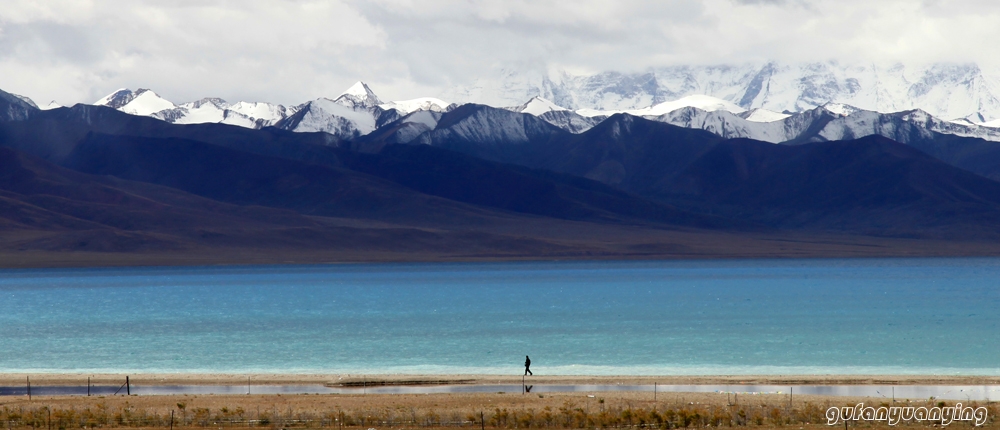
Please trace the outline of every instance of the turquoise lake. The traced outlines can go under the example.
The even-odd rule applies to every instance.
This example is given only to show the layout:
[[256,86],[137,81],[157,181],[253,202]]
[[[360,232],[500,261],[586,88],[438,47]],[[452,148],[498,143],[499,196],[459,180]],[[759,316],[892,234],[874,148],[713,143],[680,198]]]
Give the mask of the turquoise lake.
[[852,259],[420,264],[0,270],[0,372],[201,372],[462,373],[521,374],[525,354],[531,356],[535,374],[977,374],[1000,375],[1000,258],[962,259]]

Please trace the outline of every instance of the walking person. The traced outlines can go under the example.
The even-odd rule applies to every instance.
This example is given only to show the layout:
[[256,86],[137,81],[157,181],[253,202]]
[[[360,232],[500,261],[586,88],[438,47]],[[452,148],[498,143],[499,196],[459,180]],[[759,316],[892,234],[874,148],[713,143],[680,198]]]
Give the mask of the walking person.
[[530,370],[530,366],[531,362],[530,358],[526,355],[525,366],[525,371],[524,375],[533,375],[533,374]]

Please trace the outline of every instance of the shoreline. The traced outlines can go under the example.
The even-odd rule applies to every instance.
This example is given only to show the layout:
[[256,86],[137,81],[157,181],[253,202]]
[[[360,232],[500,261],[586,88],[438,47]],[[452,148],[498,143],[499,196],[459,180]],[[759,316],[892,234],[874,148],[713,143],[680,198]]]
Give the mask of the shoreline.
[[[197,385],[247,386],[248,382],[252,385],[322,385],[337,387],[390,385],[399,386],[521,384],[521,375],[427,374],[347,374],[201,373],[16,373],[0,373],[0,386],[24,386],[30,378],[31,386],[74,386],[90,384],[122,384],[127,376],[131,384],[148,386]],[[533,384],[598,385],[863,385],[1000,385],[1000,376],[964,375],[711,375],[683,376],[673,375],[651,376],[620,375],[610,376],[567,375],[538,375],[527,378]]]
[[[0,269],[54,269],[217,266],[371,264],[378,263],[481,263],[579,261],[678,261],[701,260],[925,258],[1000,258],[1000,245],[990,241],[966,239],[898,238],[815,232],[784,231],[772,234],[693,230],[663,230],[638,227],[598,225],[604,240],[583,241],[571,234],[563,232],[552,237],[535,235],[540,239],[548,238],[570,250],[546,252],[519,251],[493,251],[449,249],[363,251],[356,249],[326,249],[215,247],[192,247],[181,252],[171,251],[117,252],[111,251],[57,251],[0,249]],[[0,243],[22,241],[23,237],[0,234]],[[586,233],[592,233],[594,225],[585,223]],[[560,230],[555,227],[543,231]],[[523,234],[535,234],[537,230]]]

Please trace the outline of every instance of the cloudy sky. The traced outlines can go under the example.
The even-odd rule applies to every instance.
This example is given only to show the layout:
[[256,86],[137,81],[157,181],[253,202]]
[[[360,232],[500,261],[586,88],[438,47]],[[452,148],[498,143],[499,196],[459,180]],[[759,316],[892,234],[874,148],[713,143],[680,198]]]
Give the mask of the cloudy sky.
[[169,100],[181,102],[207,97],[292,104],[322,96],[335,96],[359,79],[368,82],[384,100],[440,95],[443,89],[497,75],[501,68],[582,73],[612,70],[628,72],[679,64],[723,64],[770,60],[790,62],[833,60],[844,62],[976,62],[988,69],[1000,62],[1000,2],[989,0],[785,0],[542,1],[538,0],[452,1],[425,0],[373,1],[182,0],[166,1],[122,0],[6,0],[0,10],[0,89],[31,97],[42,104],[54,99],[63,104],[93,101],[118,88],[151,88]]

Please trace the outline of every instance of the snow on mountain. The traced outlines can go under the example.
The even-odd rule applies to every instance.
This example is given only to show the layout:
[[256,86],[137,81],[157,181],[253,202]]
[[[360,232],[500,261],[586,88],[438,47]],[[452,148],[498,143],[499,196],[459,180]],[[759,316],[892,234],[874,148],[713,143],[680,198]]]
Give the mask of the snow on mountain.
[[[423,98],[383,103],[366,83],[357,82],[333,100],[322,98],[297,106],[294,114],[275,124],[276,127],[299,132],[311,132],[320,131],[333,134],[343,139],[353,139],[370,133],[379,127],[389,124],[409,114],[410,121],[427,120],[440,116],[414,115],[421,112],[430,112],[441,113],[453,110],[455,105],[436,98]],[[416,137],[407,135],[406,140]]]
[[118,109],[123,106],[134,98],[134,92],[128,89],[122,88],[94,102],[93,105],[110,107],[116,109]]
[[803,133],[813,122],[813,113],[809,112],[791,116],[783,120],[768,122],[757,122],[746,119],[726,110],[706,111],[693,107],[685,107],[657,116],[646,116],[645,118],[678,126],[688,128],[702,129],[725,138],[747,138],[775,143],[791,140]]
[[34,103],[25,101],[25,97],[10,93],[0,90],[0,121],[19,121],[27,119],[32,113],[38,109]]
[[854,139],[872,135],[879,135],[904,143],[920,138],[931,138],[931,132],[1000,141],[1000,129],[973,125],[967,125],[939,119],[920,109],[887,114],[864,110],[840,104],[829,104],[824,106],[769,122],[756,122],[725,111],[708,112],[695,108],[687,107],[659,116],[646,116],[645,118],[687,128],[702,129],[726,138],[747,138],[774,143]]
[[94,103],[111,107],[131,114],[149,116],[176,124],[220,123],[252,128],[272,126],[295,131],[310,132],[319,131],[326,132],[348,139],[369,133],[379,126],[389,123],[408,113],[425,110],[429,111],[446,112],[453,109],[454,105],[435,98],[425,98],[383,103],[366,83],[357,82],[334,99],[321,98],[292,107],[258,102],[241,102],[230,104],[220,98],[207,98],[192,102],[176,105],[145,89],[135,91],[120,89]]
[[164,99],[152,91],[139,89],[136,93],[134,98],[120,109],[125,112],[136,115],[149,115],[166,109],[170,109],[176,107],[173,103]]
[[311,101],[299,106],[296,114],[276,124],[276,127],[298,132],[326,132],[347,139],[353,138],[370,133],[376,129],[376,118],[370,110],[363,108],[363,104],[359,103],[357,108],[350,107],[341,101],[342,96],[336,100],[321,98]]
[[368,86],[368,85],[360,81],[358,81],[342,93],[332,101],[355,110],[362,109],[372,109],[383,103]]
[[443,114],[440,112],[428,110],[421,110],[413,113],[403,118],[400,126],[394,133],[393,143],[407,143],[412,141],[422,134],[435,129]]
[[384,104],[365,83],[359,81],[342,93],[336,99],[320,98],[295,107],[296,112],[286,118],[275,123],[275,127],[298,132],[326,132],[337,136],[342,139],[353,139],[370,133],[380,126],[400,118],[397,110],[386,110],[379,106]]
[[164,110],[150,115],[154,117],[178,124],[221,123],[256,129],[256,123],[254,119],[240,113],[231,111],[227,102],[218,98],[207,98],[197,101],[183,104],[173,109]]
[[540,116],[548,112],[559,111],[564,111],[569,110],[556,104],[542,97],[534,96],[527,102],[521,105],[512,107],[506,108],[508,110]]
[[756,108],[745,112],[739,115],[740,117],[753,122],[760,122],[764,123],[782,120],[791,116],[790,114],[775,112],[766,109]]
[[710,96],[702,95],[692,95],[673,101],[665,102],[657,104],[648,108],[626,111],[628,113],[635,116],[656,116],[672,112],[685,107],[692,107],[706,111],[717,111],[722,110],[737,114],[747,111],[739,106],[730,102]]
[[[582,109],[574,112],[560,106],[546,99],[536,96],[524,104],[506,109],[516,112],[528,113],[537,116],[558,127],[574,133],[581,133],[593,127],[608,117],[617,113],[627,113],[634,116],[651,117],[656,117],[687,108],[694,108],[700,111],[724,111],[734,114],[744,114],[746,110],[732,103],[711,96],[693,95],[674,101],[663,102],[653,106],[641,109],[622,111],[607,111],[588,109]],[[761,110],[754,119],[758,122],[767,122],[761,119],[765,117],[772,121],[785,118],[789,116]]]
[[242,101],[228,106],[229,111],[235,112],[254,119],[263,126],[269,126],[295,113],[297,107],[287,107],[282,105],[259,102],[246,102]]
[[426,111],[419,111],[409,115],[401,122],[404,124],[410,124],[421,125],[425,127],[429,130],[435,129],[442,116],[440,112],[424,110]]
[[703,95],[692,95],[672,101],[665,101],[652,106],[639,109],[615,110],[606,110],[582,109],[575,111],[579,114],[588,117],[607,117],[619,113],[627,113],[634,116],[638,116],[642,117],[663,115],[683,108],[690,107],[705,111],[713,111],[722,110],[737,114],[744,113],[746,109],[727,101],[715,97]]
[[[770,63],[712,66],[675,66],[638,73],[605,72],[592,75],[575,75],[563,72],[532,73],[505,69],[497,79],[480,79],[470,86],[452,88],[445,92],[446,99],[500,106],[514,106],[506,110],[530,114],[567,131],[582,133],[614,113],[623,112],[678,125],[709,130],[728,137],[749,137],[776,143],[797,138],[820,111],[831,121],[817,137],[870,133],[886,135],[898,134],[895,128],[911,126],[937,132],[995,140],[1000,119],[1000,74],[990,74],[973,64],[935,64],[924,66],[841,65],[835,62],[799,64]],[[205,99],[176,106],[148,90],[119,90],[96,102],[133,114],[146,115],[177,123],[216,122],[257,128],[271,125],[294,131],[324,131],[350,140],[418,111],[451,112],[457,106],[436,98],[423,98],[383,103],[367,84],[359,81],[335,98],[321,98],[293,107],[260,103],[228,104],[219,99]],[[919,108],[928,115],[910,113]]]
[[335,99],[322,98],[294,107],[295,112],[286,118],[275,123],[275,127],[300,132],[326,132],[344,139],[353,139],[367,134],[408,114],[425,111],[438,112],[448,112],[456,106],[436,98],[423,98],[383,103],[367,84],[359,81],[342,93]]
[[510,111],[534,115],[539,118],[562,129],[575,133],[581,133],[591,128],[607,118],[608,115],[604,115],[600,113],[589,116],[584,116],[560,106],[544,98],[536,96],[523,104],[516,106],[503,108]]
[[389,123],[379,128],[374,132],[353,141],[350,148],[360,152],[376,153],[382,150],[385,145],[410,143],[426,133],[434,130],[445,113],[432,110],[419,110]]
[[37,109],[40,109],[38,105],[31,99],[29,97],[23,96],[17,94],[9,93],[11,95],[19,99],[30,106]]
[[58,103],[54,100],[52,100],[47,104],[38,108],[41,110],[49,110],[63,107],[62,105]]
[[402,116],[417,111],[425,111],[446,112],[456,107],[456,105],[433,97],[425,97],[408,100],[394,101],[381,104],[378,106],[385,110],[397,110]]
[[982,122],[1000,119],[1000,70],[983,70],[975,64],[942,63],[926,65],[906,65],[842,64],[835,62],[788,64],[770,62],[753,64],[708,66],[678,66],[661,68],[641,73],[608,72],[591,75],[579,75],[551,71],[544,73],[504,70],[494,78],[482,78],[468,85],[450,88],[443,94],[449,100],[483,103],[498,106],[511,106],[535,96],[543,97],[560,106],[588,115],[579,109],[602,111],[625,111],[646,108],[662,102],[699,94],[715,97],[747,109],[761,108],[776,112],[803,112],[832,102],[850,105],[865,110],[888,113],[920,108],[939,118],[953,119],[979,115]]
[[852,106],[841,103],[834,103],[830,102],[832,103],[827,103],[822,106],[824,109],[832,113],[842,116],[847,116],[856,113],[861,112],[864,110]]
[[164,99],[151,90],[145,89],[139,89],[134,92],[127,89],[121,89],[95,102],[94,105],[108,106],[129,114],[145,116],[149,116],[163,110],[177,108],[173,103]]
[[[966,137],[978,138],[991,141],[1000,141],[1000,128],[978,125],[967,125],[945,120],[932,116],[928,112],[918,109],[914,110],[901,112],[889,115],[893,116],[908,123],[913,124],[922,129],[944,134],[948,134]],[[900,140],[902,143],[906,140]]]
[[508,144],[524,144],[542,136],[547,136],[557,131],[555,127],[532,115],[513,112],[505,109],[470,104],[451,111],[448,128],[437,127],[432,131],[422,134],[413,142],[433,145],[441,142],[460,141],[473,142],[485,151],[495,151]]
[[231,105],[224,100],[217,98],[205,98],[197,101],[175,105],[148,89],[140,89],[134,92],[128,89],[120,89],[98,100],[93,104],[111,107],[130,114],[148,116],[178,124],[221,123],[250,128],[258,128],[271,125],[293,113],[295,109],[290,109],[283,106],[266,103],[241,102]]
[[566,110],[553,110],[539,115],[538,117],[564,130],[577,134],[584,132],[595,126],[607,118],[607,116],[584,116],[572,111]]

